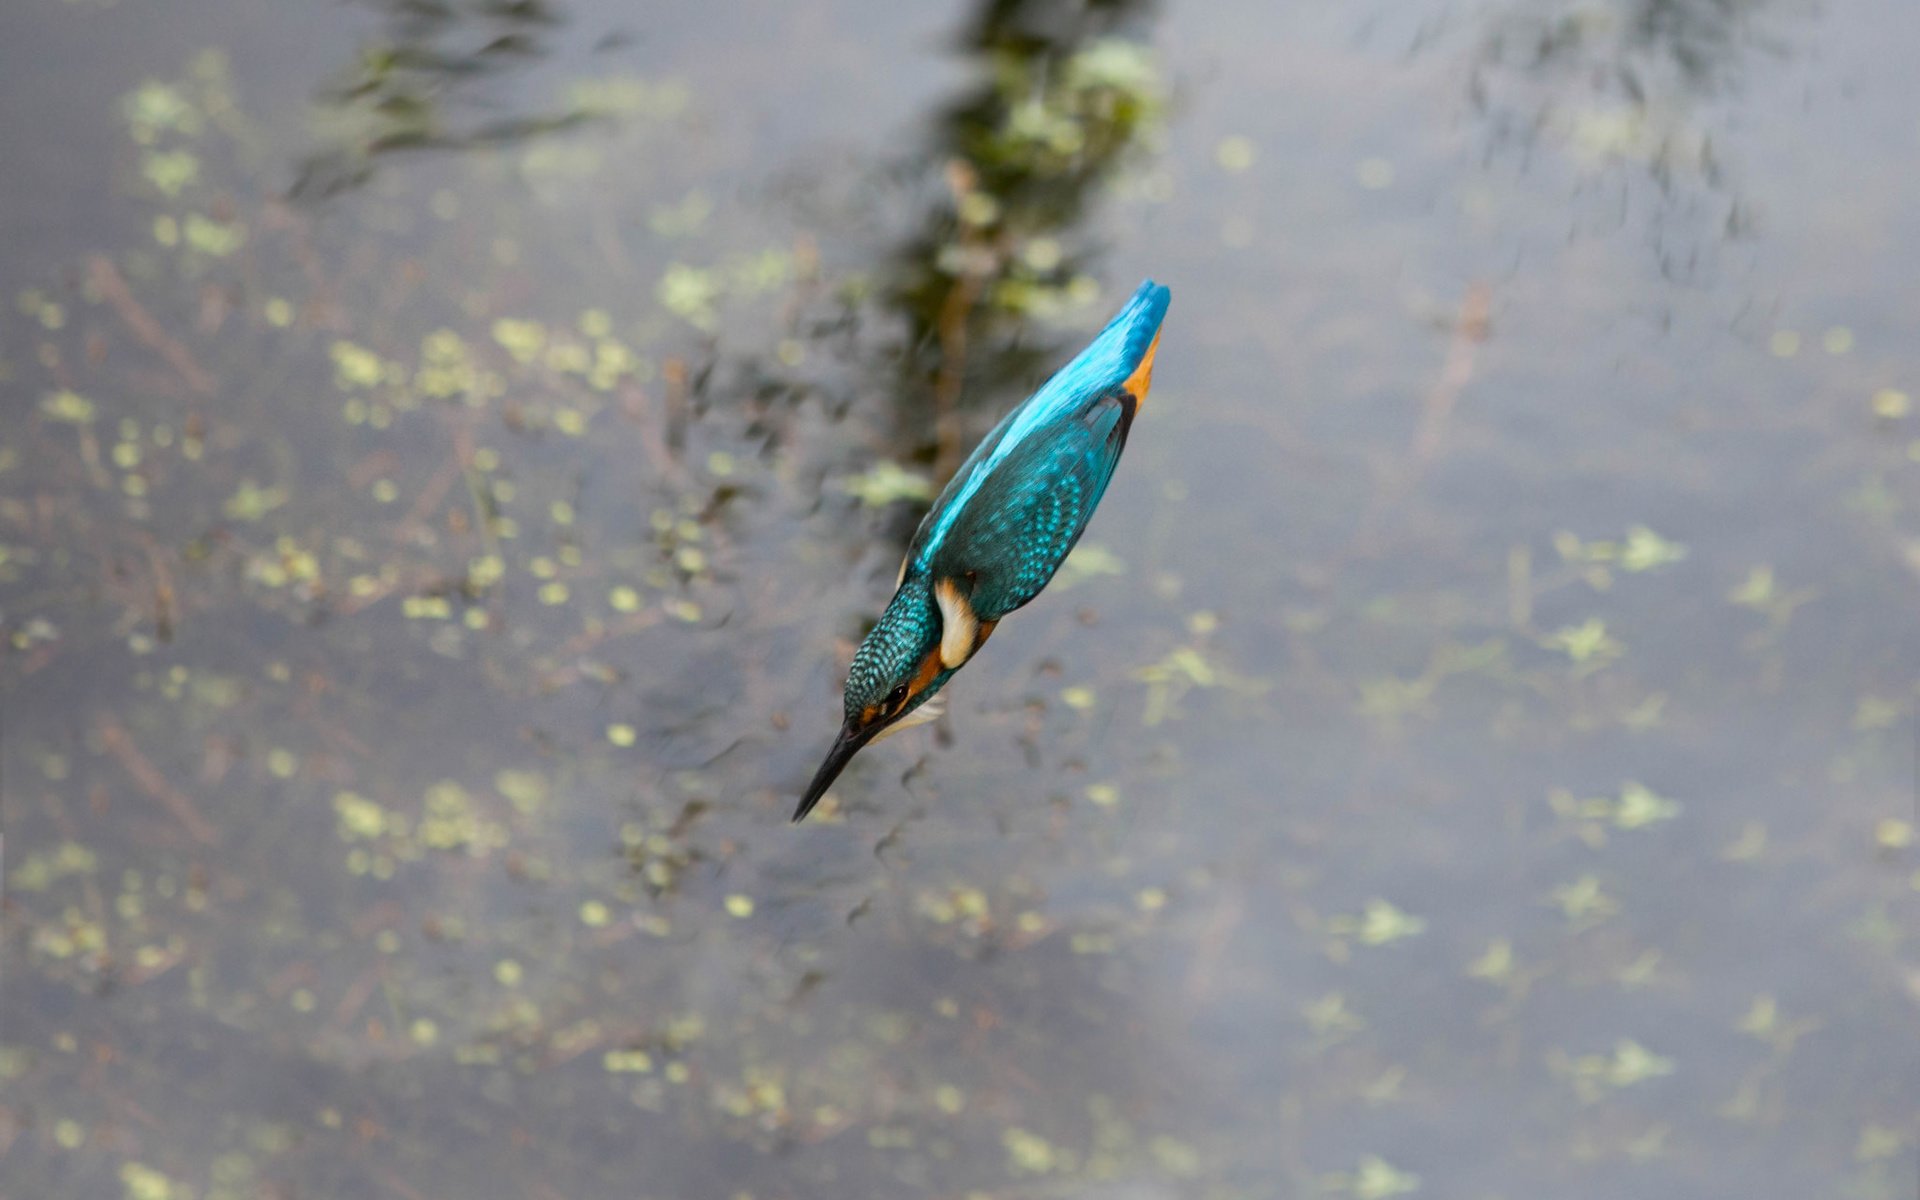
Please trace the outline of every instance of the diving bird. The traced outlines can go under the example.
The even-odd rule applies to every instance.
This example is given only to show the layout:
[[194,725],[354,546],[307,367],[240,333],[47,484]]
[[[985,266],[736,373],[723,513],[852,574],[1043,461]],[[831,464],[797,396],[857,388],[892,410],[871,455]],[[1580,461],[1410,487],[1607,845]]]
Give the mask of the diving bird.
[[937,718],[935,696],[986,641],[1000,620],[1039,595],[1078,540],[1109,482],[1139,406],[1146,398],[1170,292],[1148,279],[1086,349],[998,423],[949,481],[911,539],[892,599],[853,657],[844,691],[844,721],[838,736],[797,806],[793,821],[803,820],[857,752],[878,737]]

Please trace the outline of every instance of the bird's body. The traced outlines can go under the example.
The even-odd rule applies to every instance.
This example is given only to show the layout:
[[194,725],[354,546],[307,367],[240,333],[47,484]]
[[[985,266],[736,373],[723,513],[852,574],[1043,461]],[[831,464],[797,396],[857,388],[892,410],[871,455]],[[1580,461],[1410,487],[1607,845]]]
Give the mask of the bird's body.
[[1038,596],[1070,552],[1095,509],[1120,458],[1135,413],[1146,396],[1169,292],[1149,279],[1085,350],[999,423],[963,463],[919,526],[909,546],[894,597],[855,654],[846,685],[843,729],[795,813],[796,822],[808,813],[854,753],[881,734],[933,718],[928,704],[986,640],[999,620]]

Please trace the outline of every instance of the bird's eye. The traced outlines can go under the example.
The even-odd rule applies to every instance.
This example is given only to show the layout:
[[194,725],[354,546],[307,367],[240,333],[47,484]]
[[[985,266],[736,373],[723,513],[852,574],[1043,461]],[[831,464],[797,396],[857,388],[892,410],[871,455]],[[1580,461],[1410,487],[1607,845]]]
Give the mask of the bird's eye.
[[907,685],[903,684],[891,690],[887,698],[888,707],[897,707],[905,701],[908,691]]

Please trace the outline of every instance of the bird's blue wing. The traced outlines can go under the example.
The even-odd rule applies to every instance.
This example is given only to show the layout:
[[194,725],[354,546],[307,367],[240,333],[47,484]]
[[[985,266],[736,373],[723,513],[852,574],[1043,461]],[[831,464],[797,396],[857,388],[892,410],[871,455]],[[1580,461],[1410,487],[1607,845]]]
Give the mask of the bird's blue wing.
[[985,472],[927,559],[933,577],[958,579],[969,585],[972,610],[981,621],[995,621],[1032,600],[1045,587],[1079,538],[1101,498],[1123,450],[1135,406],[1133,398],[1114,392],[1028,436]]
[[1072,420],[1084,418],[1091,406],[1127,382],[1148,355],[1167,312],[1171,294],[1149,278],[1081,353],[1014,409],[977,446],[946,486],[916,533],[908,554],[908,569],[929,566],[962,513],[974,507],[976,494],[990,478],[997,478],[1011,455],[1026,452],[1033,442],[1045,443],[1052,432]]

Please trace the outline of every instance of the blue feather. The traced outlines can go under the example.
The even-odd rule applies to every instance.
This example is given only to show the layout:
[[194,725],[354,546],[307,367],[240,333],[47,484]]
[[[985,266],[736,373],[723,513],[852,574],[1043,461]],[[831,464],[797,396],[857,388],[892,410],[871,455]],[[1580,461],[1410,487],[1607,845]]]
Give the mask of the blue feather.
[[1034,599],[1053,577],[1085,529],[1119,461],[1135,413],[1151,381],[1150,356],[1168,307],[1169,291],[1148,279],[1086,349],[998,423],[949,481],[913,536],[895,595],[854,656],[846,683],[841,733],[802,795],[793,820],[804,819],[855,753],[884,733],[931,717],[926,705],[978,649],[1000,619]]
[[1142,283],[1128,302],[1084,350],[1002,420],[963,465],[943,492],[915,540],[914,569],[924,568],[969,501],[997,466],[1024,441],[1123,385],[1140,366],[1162,324],[1170,302],[1170,290],[1149,279]]

